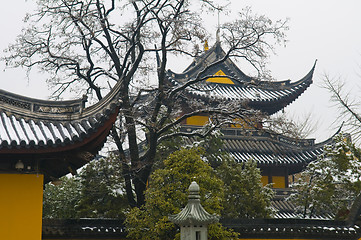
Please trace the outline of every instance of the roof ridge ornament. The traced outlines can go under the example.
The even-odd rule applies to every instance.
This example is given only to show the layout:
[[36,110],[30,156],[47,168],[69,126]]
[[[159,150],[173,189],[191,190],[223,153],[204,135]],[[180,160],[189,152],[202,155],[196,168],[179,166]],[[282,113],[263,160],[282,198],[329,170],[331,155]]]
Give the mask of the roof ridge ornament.
[[220,27],[218,26],[216,33],[216,43],[220,43]]
[[219,6],[218,5],[216,9],[217,11],[217,23],[216,38],[216,43],[220,43],[220,13],[223,9],[223,7]]

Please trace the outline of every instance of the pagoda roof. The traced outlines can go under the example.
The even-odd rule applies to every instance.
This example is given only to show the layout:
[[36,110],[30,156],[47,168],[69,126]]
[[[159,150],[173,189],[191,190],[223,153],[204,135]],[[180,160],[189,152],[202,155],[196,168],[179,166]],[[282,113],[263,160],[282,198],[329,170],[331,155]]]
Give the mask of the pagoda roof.
[[[316,144],[314,139],[303,139],[287,137],[283,135],[272,132],[265,129],[251,129],[229,128],[221,128],[220,131],[223,135],[221,137],[223,141],[222,149],[227,152],[239,163],[245,162],[251,159],[255,160],[257,162],[257,166],[263,169],[269,167],[285,167],[289,169],[289,174],[300,172],[309,163],[317,158],[317,156],[323,153],[323,147],[327,144],[331,144],[333,140],[333,137]],[[197,127],[186,125],[181,129],[186,132],[189,131]],[[186,140],[190,143],[193,140]],[[336,134],[340,131],[339,129]]]
[[[222,71],[222,76],[231,80],[232,84],[219,83],[212,81],[208,81],[204,80],[192,85],[191,87],[186,88],[186,92],[193,97],[211,101],[224,101],[222,100],[247,102],[249,107],[262,111],[268,114],[272,114],[282,109],[291,103],[301,95],[311,84],[316,62],[310,71],[300,80],[292,82],[290,80],[280,81],[264,81],[248,76],[239,69],[229,57],[221,61],[226,55],[219,41],[216,44],[202,55],[196,58],[182,73],[178,74],[168,69],[167,75],[168,81],[174,86],[180,86],[190,80],[196,79],[198,75],[203,79],[216,79],[221,76],[214,76],[217,72]],[[211,65],[205,72],[201,73],[204,69]]]
[[[278,219],[302,219],[303,217],[302,211],[299,206],[297,206],[291,199],[290,201],[290,196],[296,191],[291,188],[274,188],[273,190],[275,193],[274,197],[271,202],[271,205],[275,212],[271,218]],[[308,216],[307,219],[322,220],[331,220],[335,219],[335,213],[321,210],[323,209],[317,209],[318,211],[313,212],[312,216]]]
[[102,147],[112,126],[116,119],[120,104],[118,97],[119,93],[120,82],[118,82],[108,94],[101,100],[95,104],[89,107],[85,107],[86,98],[67,101],[51,101],[35,99],[22,96],[2,90],[0,92],[0,172],[6,172],[14,170],[14,166],[20,159],[24,164],[24,171],[44,173],[45,182],[56,179],[70,172],[75,173],[75,170],[92,160]]

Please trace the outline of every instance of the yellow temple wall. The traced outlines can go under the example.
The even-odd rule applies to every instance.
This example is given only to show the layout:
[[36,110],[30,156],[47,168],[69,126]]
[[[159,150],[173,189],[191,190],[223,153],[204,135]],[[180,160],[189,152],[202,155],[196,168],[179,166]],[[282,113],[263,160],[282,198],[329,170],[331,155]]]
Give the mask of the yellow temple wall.
[[285,177],[283,176],[272,176],[273,188],[283,188],[287,187],[285,185]]
[[251,123],[242,119],[237,119],[239,118],[233,120],[237,123],[234,124],[231,124],[230,127],[233,128],[237,128],[252,129],[254,128],[254,126],[250,126],[249,123]]
[[208,123],[209,119],[209,117],[207,116],[193,116],[188,118],[187,117],[186,124],[188,125],[203,126]]
[[[271,176],[273,185],[271,186],[274,188],[284,188],[286,187],[285,176]],[[269,176],[262,176],[261,181],[263,186],[269,184]]]
[[[205,116],[197,115],[196,116],[188,117],[186,120],[186,124],[189,125],[198,126],[202,126],[206,125],[209,121],[209,116]],[[231,124],[230,127],[233,128],[243,128],[250,129],[255,128],[250,126],[249,126],[247,122],[243,120],[237,119],[236,120],[237,124]]]
[[262,176],[261,181],[263,186],[267,185],[268,183],[269,185],[268,176]]
[[9,240],[41,240],[42,222],[42,212],[43,190],[43,175],[33,174],[0,174],[0,239]]
[[226,74],[221,70],[220,70],[214,74],[215,75],[212,75],[216,77],[209,78],[205,81],[209,82],[225,84],[234,84],[234,83],[230,78],[226,77]]

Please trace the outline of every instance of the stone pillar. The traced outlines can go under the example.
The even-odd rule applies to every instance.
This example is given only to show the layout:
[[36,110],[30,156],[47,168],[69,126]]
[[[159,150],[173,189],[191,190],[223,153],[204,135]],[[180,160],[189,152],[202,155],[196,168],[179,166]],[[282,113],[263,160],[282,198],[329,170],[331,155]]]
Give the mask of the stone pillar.
[[200,199],[199,191],[200,189],[198,184],[194,181],[190,184],[189,189],[188,203],[184,209],[178,214],[169,216],[169,220],[176,224],[180,226],[181,236],[181,240],[208,240],[208,224],[219,222],[219,216],[214,214],[212,215],[205,211],[205,209],[201,206]]

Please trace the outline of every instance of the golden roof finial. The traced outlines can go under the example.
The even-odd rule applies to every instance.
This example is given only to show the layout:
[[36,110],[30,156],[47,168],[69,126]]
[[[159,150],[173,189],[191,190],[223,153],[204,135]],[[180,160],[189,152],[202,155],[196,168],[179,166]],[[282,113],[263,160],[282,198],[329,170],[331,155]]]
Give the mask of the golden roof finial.
[[204,51],[208,51],[209,49],[208,42],[209,41],[205,40],[204,47]]

